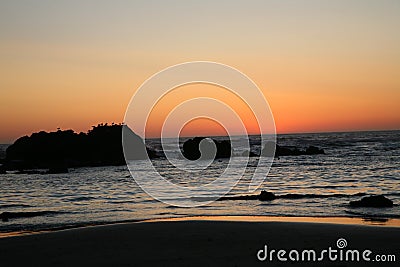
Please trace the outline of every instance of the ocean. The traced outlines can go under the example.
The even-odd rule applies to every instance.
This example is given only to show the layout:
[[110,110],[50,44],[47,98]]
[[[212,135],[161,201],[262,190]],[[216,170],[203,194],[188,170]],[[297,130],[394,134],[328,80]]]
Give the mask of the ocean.
[[[373,132],[322,133],[302,134],[283,134],[277,136],[278,144],[303,148],[313,145],[324,149],[325,154],[317,155],[285,156],[275,159],[269,172],[259,190],[266,190],[278,195],[297,194],[292,198],[279,198],[272,201],[244,200],[216,201],[200,207],[184,208],[168,205],[152,198],[139,187],[131,176],[126,166],[114,166],[70,169],[68,174],[18,174],[14,173],[0,174],[0,214],[4,212],[32,214],[38,216],[23,218],[11,218],[7,221],[0,221],[0,232],[29,231],[149,219],[189,216],[239,215],[258,216],[360,217],[381,219],[400,218],[400,131],[379,131]],[[157,159],[152,161],[156,168],[179,184],[204,183],[212,182],[226,167],[228,159],[216,160],[201,176],[183,175],[163,159]],[[383,194],[394,202],[395,206],[391,208],[354,208],[349,206],[349,202],[370,194]],[[247,189],[248,182],[256,166],[257,158],[250,158],[244,176],[228,195],[239,195],[248,194]],[[159,140],[150,140],[150,145],[156,149],[160,149]],[[250,137],[250,142],[257,143],[258,136]],[[1,146],[2,152],[7,146]]]

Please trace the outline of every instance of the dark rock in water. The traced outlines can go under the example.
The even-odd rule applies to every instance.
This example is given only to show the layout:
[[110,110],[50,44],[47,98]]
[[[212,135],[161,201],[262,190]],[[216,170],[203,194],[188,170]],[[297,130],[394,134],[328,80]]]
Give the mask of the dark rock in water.
[[68,173],[68,168],[66,167],[51,167],[53,168],[49,168],[49,171],[48,169],[47,174],[59,174]]
[[258,197],[258,200],[263,201],[268,201],[273,200],[277,198],[272,192],[268,192],[263,190]]
[[0,214],[0,219],[5,222],[9,220],[9,219],[18,218],[27,218],[41,216],[55,214],[60,212],[50,211],[37,211],[35,212],[4,212]]
[[47,174],[47,172],[42,170],[38,170],[32,169],[34,170],[20,170],[17,172],[15,173],[18,174]]
[[[156,157],[155,152],[150,149],[145,147],[143,140],[137,135],[126,125],[116,124],[109,125],[100,124],[87,132],[78,134],[70,130],[51,132],[44,132],[34,133],[30,136],[25,136],[20,138],[7,148],[3,168],[6,170],[49,169],[49,172],[54,173],[67,172],[67,169],[73,167],[123,165],[125,164],[124,152],[128,160],[145,159],[147,155],[151,158]],[[127,145],[123,151],[122,139]]]
[[48,172],[47,170],[46,174],[57,174],[68,173],[68,166],[66,162],[62,160],[58,161],[54,161],[49,167]]
[[239,196],[225,196],[218,199],[218,201],[227,200],[257,200],[259,196],[260,195],[243,195]]
[[[183,153],[184,157],[190,160],[197,160],[201,158],[206,159],[213,158],[215,152],[215,159],[222,158],[227,158],[231,157],[232,152],[231,143],[227,140],[219,141],[212,139],[204,137],[195,137],[184,142],[183,147]],[[216,152],[215,150],[216,147]]]
[[276,148],[275,157],[284,156],[294,156],[301,155],[303,154],[301,150],[300,150],[296,147],[290,148],[292,147],[288,147],[276,145]]
[[277,198],[272,192],[268,192],[264,190],[258,195],[250,195],[232,196],[228,196],[219,198],[218,201],[227,200],[256,200],[265,201],[269,201],[273,200]]
[[324,154],[325,154],[324,150],[314,146],[310,146],[305,150],[305,154],[309,155]]
[[0,174],[6,174],[6,169],[2,166],[0,166]]
[[245,157],[256,157],[259,156],[255,153],[251,151],[243,151],[240,156]]
[[304,199],[309,198],[309,199],[328,198],[346,198],[350,196],[365,196],[365,193],[363,193],[359,192],[361,193],[349,194],[334,193],[330,194],[299,194],[293,193],[285,194],[277,196],[278,198],[285,199],[293,199],[291,200],[298,199]]
[[265,157],[272,157],[276,156],[277,143],[276,145],[276,143],[272,141],[267,141],[262,149],[261,154],[261,155]]
[[132,131],[129,127],[125,126],[124,125],[122,131],[124,146],[124,150],[123,152],[125,156],[126,160],[130,161],[131,160],[141,160],[149,158],[155,158],[157,157],[155,151],[151,150],[151,149],[146,147],[142,139]]
[[262,150],[261,154],[264,156],[268,156],[272,157],[273,155],[273,151],[275,152],[274,157],[289,156],[310,155],[325,154],[324,150],[314,146],[310,146],[305,149],[300,149],[296,147],[282,146],[276,144],[275,149],[273,148],[274,142],[267,142]]
[[291,194],[275,195],[274,193],[263,190],[264,191],[261,191],[259,195],[248,195],[232,196],[228,196],[222,197],[217,200],[252,200],[269,201],[277,199],[289,199],[293,200],[302,199],[310,199],[331,198],[347,198],[350,196],[363,196],[366,194],[364,193],[356,193],[351,195],[347,194],[339,194],[341,193],[333,194]]
[[25,160],[19,160],[11,159],[13,160],[8,160],[4,163],[2,167],[6,170],[14,170],[21,171],[33,169],[37,168],[39,167],[33,167],[31,163]]
[[199,137],[195,137],[194,139],[190,139],[184,142],[183,147],[183,153],[184,157],[190,160],[196,160],[200,158],[201,157],[201,153],[199,147],[200,141],[204,139],[205,138]]
[[392,201],[384,196],[382,195],[377,195],[375,196],[370,196],[364,197],[360,200],[354,201],[350,201],[350,206],[355,207],[393,207],[393,201]]

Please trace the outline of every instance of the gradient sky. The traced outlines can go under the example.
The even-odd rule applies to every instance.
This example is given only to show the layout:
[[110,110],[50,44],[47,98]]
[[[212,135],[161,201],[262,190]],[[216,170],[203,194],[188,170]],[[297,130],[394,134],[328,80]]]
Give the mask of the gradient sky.
[[[400,129],[400,1],[169,1],[36,1],[1,0],[0,8],[0,143],[8,143],[20,136],[41,130],[70,129],[85,131],[99,122],[122,122],[126,108],[136,89],[151,75],[171,65],[194,60],[216,61],[235,67],[253,79],[262,90],[272,109],[278,133],[297,132]],[[188,90],[184,95],[190,98],[192,93]],[[164,109],[172,103],[165,101]],[[219,129],[209,126],[216,133]]]

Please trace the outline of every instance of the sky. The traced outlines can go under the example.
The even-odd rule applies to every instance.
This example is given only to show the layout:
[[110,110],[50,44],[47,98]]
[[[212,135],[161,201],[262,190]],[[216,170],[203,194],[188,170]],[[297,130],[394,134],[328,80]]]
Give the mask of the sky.
[[[0,143],[9,143],[21,136],[42,130],[71,129],[84,132],[100,122],[123,122],[125,111],[134,93],[144,81],[154,74],[172,65],[197,60],[219,62],[236,68],[252,79],[262,91],[270,106],[274,116],[277,132],[281,133],[400,129],[400,1],[283,1],[148,1],[105,1],[1,0],[0,8]],[[190,135],[200,131],[205,134],[220,134],[224,129],[212,121],[195,121],[184,127],[184,134]],[[158,108],[161,115],[155,114],[151,120],[148,133],[156,136],[168,107],[173,108],[176,98],[166,96]],[[222,99],[230,99],[249,127],[253,127],[251,114],[231,97],[218,92]],[[179,99],[190,98],[197,94],[189,86],[180,88]],[[209,85],[200,90],[204,95],[214,92]]]

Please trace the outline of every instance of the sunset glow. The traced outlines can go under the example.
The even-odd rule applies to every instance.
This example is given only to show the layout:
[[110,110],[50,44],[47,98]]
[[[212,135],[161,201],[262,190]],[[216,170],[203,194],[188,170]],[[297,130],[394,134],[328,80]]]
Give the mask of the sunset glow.
[[[255,1],[250,4],[245,1],[233,2],[227,1],[173,2],[132,1],[128,2],[86,1],[82,3],[66,1],[55,4],[51,1],[1,1],[0,6],[0,126],[0,143],[10,143],[20,136],[41,130],[72,129],[85,132],[93,125],[103,122],[122,122],[131,97],[140,85],[153,74],[169,66],[188,61],[203,60],[219,62],[236,68],[251,78],[263,92],[273,112],[278,133],[396,129],[400,129],[400,49],[400,3],[396,1],[305,1]],[[163,121],[168,112],[181,101],[198,96],[216,97],[227,102],[237,111],[250,133],[257,133],[257,125],[249,109],[238,99],[214,86],[197,85],[183,87],[166,96],[152,114],[148,128],[150,135],[157,136]],[[216,124],[205,119],[187,124],[182,135],[219,135],[225,131]]]

